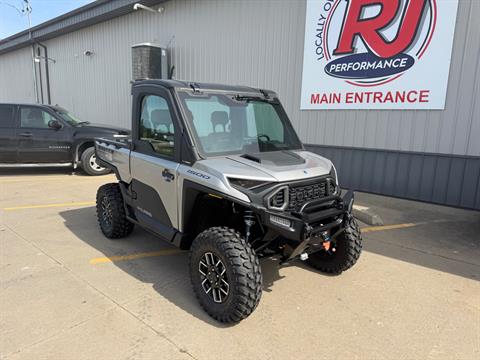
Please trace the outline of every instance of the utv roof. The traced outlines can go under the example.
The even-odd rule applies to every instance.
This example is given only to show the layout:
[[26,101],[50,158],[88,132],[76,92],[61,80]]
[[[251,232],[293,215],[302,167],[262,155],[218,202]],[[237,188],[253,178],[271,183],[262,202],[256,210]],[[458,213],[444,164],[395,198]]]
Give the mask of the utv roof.
[[232,85],[209,83],[200,83],[192,81],[180,80],[151,79],[147,80],[137,80],[133,82],[133,86],[148,85],[160,85],[167,88],[173,88],[179,90],[184,89],[188,90],[201,91],[218,91],[238,93],[247,93],[262,96],[266,95],[276,97],[277,95],[274,91],[261,89],[245,86]]

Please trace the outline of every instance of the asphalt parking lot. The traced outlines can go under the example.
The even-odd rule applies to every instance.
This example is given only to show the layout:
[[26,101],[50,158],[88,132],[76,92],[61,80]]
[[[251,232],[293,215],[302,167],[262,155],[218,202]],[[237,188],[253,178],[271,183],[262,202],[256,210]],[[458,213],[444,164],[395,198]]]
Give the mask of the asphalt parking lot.
[[224,326],[210,319],[200,308],[191,289],[187,269],[187,255],[138,228],[127,239],[112,241],[103,237],[96,223],[94,203],[96,189],[103,183],[114,181],[114,176],[89,177],[62,170],[1,170],[0,183],[0,358],[8,359],[284,359],[479,359],[480,353],[480,213],[359,193],[356,201],[381,215],[386,226],[372,227],[364,224],[364,253],[355,268],[338,277],[323,275],[296,262],[279,268],[275,259],[263,259],[264,292],[259,306],[252,316],[235,326]]

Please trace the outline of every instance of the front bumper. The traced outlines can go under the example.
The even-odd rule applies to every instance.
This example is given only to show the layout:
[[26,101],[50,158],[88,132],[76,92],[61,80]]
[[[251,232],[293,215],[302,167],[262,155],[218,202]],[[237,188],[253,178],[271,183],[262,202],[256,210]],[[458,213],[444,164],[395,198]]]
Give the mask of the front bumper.
[[[272,231],[276,232],[285,239],[292,250],[287,256],[285,260],[289,260],[298,256],[309,248],[314,243],[318,243],[320,235],[324,232],[336,228],[342,229],[345,222],[351,215],[354,199],[354,195],[353,191],[349,190],[339,195],[335,195],[312,201],[305,204],[298,212],[287,214],[281,212],[265,211],[263,218],[264,224]],[[279,224],[279,218],[283,220],[284,224]]]

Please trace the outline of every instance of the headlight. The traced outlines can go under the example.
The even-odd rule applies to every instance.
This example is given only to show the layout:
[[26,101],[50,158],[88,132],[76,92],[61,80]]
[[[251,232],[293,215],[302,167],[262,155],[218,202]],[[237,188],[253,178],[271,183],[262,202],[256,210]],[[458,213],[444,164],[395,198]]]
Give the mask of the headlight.
[[268,183],[264,181],[252,180],[248,179],[228,178],[229,183],[233,186],[236,187],[247,189],[253,189],[263,185]]
[[286,228],[291,229],[291,221],[288,219],[278,216],[274,215],[270,215],[270,222],[274,223],[275,224]]

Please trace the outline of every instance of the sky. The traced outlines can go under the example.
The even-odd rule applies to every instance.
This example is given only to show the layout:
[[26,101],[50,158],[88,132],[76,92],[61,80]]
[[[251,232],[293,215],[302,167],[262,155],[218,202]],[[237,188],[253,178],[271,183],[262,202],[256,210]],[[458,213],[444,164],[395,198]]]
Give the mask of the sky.
[[[37,25],[75,9],[93,1],[94,0],[29,0],[32,8],[31,18],[32,26]],[[0,0],[0,39],[2,39],[19,32],[28,29],[28,21],[27,16],[20,14],[19,10],[23,9],[24,0]]]

